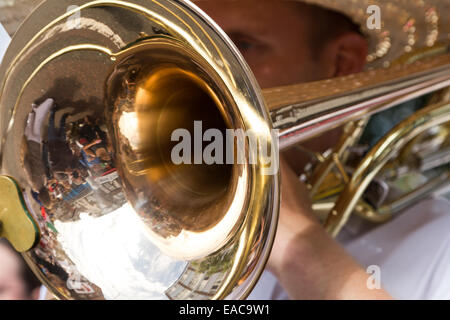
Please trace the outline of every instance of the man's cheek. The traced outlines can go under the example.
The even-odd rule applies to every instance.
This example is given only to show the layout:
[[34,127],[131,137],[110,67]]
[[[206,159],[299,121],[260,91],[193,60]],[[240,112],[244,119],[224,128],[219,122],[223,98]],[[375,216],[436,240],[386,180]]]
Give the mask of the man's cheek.
[[256,67],[252,68],[252,70],[261,88],[268,88],[272,87],[279,86],[281,82],[283,82],[282,76],[283,70],[280,70],[280,68],[277,68],[270,62],[260,64]]

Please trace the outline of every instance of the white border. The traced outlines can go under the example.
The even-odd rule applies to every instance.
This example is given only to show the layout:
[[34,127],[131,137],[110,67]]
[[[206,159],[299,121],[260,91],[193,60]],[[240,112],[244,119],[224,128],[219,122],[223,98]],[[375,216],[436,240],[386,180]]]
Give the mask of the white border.
[[1,62],[3,57],[8,47],[11,40],[8,34],[0,22],[0,64]]

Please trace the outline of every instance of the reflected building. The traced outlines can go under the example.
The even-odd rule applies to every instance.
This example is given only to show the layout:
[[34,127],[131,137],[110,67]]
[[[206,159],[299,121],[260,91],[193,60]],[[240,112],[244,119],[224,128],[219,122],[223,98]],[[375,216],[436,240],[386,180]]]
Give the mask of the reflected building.
[[216,253],[199,260],[190,263],[179,278],[172,286],[168,288],[165,294],[170,300],[209,300],[217,294],[220,287],[222,287],[231,269],[237,249],[233,244],[232,246],[223,251],[216,252]]
[[171,300],[209,300],[216,294],[218,289],[226,278],[227,273],[222,272],[218,272],[210,275],[203,273],[198,270],[197,271],[192,264],[187,267],[185,271],[177,282],[166,290],[165,295]]

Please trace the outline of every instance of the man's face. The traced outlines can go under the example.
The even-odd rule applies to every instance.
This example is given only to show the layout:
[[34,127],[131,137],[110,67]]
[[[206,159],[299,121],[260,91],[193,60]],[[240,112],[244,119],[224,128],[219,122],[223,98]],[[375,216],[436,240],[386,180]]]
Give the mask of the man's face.
[[[300,1],[292,0],[194,0],[194,2],[222,28],[236,45],[251,68],[259,84],[263,88],[320,80],[335,76],[337,70],[344,70],[341,75],[362,71],[354,68],[336,68],[336,59],[333,55],[334,50],[324,44],[322,52],[318,55],[314,53],[312,41],[319,42],[324,38],[317,39],[313,37],[317,32],[312,29],[316,22],[314,12],[311,7]],[[304,147],[312,151],[323,152],[336,144],[340,136],[339,127],[329,134],[323,135],[303,143]],[[292,168],[298,173],[302,172],[305,166],[311,159],[304,153],[293,149],[285,153]],[[366,45],[363,39],[364,44],[360,42],[344,44],[352,48],[360,44],[361,58],[364,64]],[[353,53],[348,52],[339,56],[342,62],[342,57],[359,57]],[[351,66],[358,65],[351,62]],[[333,44],[327,41],[327,45]]]
[[324,77],[323,71],[320,65],[313,57],[310,48],[310,31],[306,6],[293,1],[272,0],[199,0],[194,2],[213,19],[227,34],[239,49],[252,70],[261,87],[264,88],[316,80]]

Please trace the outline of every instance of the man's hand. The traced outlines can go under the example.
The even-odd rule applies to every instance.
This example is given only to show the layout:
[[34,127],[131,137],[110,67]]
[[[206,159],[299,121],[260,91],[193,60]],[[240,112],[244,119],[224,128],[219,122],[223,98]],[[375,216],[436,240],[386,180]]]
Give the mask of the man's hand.
[[282,178],[280,215],[274,244],[268,264],[268,268],[277,278],[280,283],[287,292],[291,299],[390,299],[389,295],[383,290],[369,290],[366,285],[369,276],[349,255],[346,251],[327,234],[313,214],[307,190],[303,184],[287,164],[284,159],[280,159],[281,176]]

